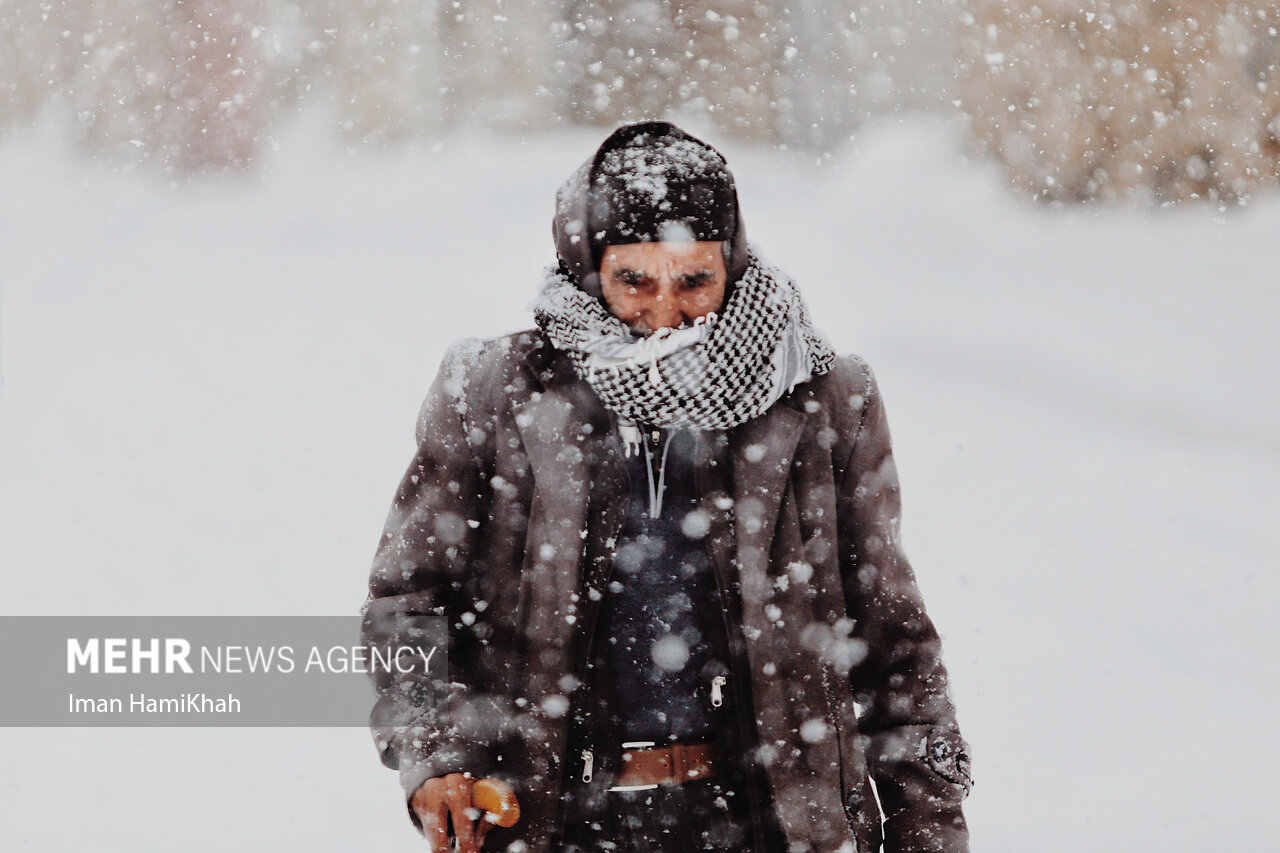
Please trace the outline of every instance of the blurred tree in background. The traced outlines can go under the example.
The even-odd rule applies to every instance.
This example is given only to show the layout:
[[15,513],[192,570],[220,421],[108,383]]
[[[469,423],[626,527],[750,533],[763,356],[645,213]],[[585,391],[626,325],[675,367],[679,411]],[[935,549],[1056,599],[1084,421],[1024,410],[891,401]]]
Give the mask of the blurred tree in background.
[[254,0],[189,0],[141,4],[124,0],[66,0],[60,3],[0,2],[0,68],[9,99],[0,121],[9,125],[33,119],[41,108],[55,101],[74,135],[93,151],[119,160],[156,160],[184,173],[244,168],[253,160],[266,118],[264,92],[266,81],[262,53],[248,18]]
[[608,125],[644,118],[668,116],[701,131],[829,153],[875,113],[909,108],[966,112],[976,145],[1006,165],[1015,185],[1044,199],[1122,198],[1238,200],[1276,181],[1280,150],[1280,4],[1210,0],[864,0],[794,4],[777,0],[56,0],[0,0],[0,131],[44,121],[61,125],[90,152],[115,162],[147,163],[177,174],[246,169],[268,147],[279,124],[306,109],[321,114],[348,146],[376,146],[436,137],[457,127],[520,134],[566,124]]
[[859,56],[849,16],[831,16],[790,9],[785,3],[746,0],[694,1],[679,4],[640,0],[580,0],[569,7],[570,29],[565,53],[570,113],[583,122],[606,125],[669,113],[704,116],[718,131],[756,140],[824,145],[843,137],[853,125],[854,89]]
[[455,127],[524,132],[575,122],[602,125],[664,115],[741,138],[827,150],[845,140],[860,120],[877,109],[942,104],[953,62],[937,35],[947,30],[958,0],[789,4],[776,0],[523,0],[0,0],[0,131],[46,121],[62,125],[93,154],[118,162],[159,165],[171,174],[245,169],[270,141],[277,124],[305,107],[326,112],[339,136],[350,146],[376,145],[433,137]]
[[1275,185],[1280,163],[1280,5],[1211,0],[1127,0],[1066,3],[1059,0],[970,0],[962,46],[960,96],[979,147],[995,155],[1007,168],[1015,184],[1042,198],[1076,200],[1149,196],[1160,202],[1205,198],[1222,202],[1240,201],[1263,185]]

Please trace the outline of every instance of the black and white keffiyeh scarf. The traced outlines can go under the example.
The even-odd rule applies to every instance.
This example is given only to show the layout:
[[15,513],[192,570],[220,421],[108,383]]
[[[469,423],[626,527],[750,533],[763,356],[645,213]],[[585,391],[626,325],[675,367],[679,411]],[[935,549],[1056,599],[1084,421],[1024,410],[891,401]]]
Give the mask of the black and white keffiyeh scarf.
[[757,417],[798,384],[830,370],[835,355],[829,344],[813,327],[798,289],[782,272],[753,256],[745,274],[736,284],[723,310],[682,329],[666,329],[638,338],[597,299],[584,292],[554,266],[548,269],[546,283],[534,306],[535,321],[553,346],[568,353],[579,376],[591,385],[606,407],[618,415],[623,428],[639,424],[668,428],[728,429]]

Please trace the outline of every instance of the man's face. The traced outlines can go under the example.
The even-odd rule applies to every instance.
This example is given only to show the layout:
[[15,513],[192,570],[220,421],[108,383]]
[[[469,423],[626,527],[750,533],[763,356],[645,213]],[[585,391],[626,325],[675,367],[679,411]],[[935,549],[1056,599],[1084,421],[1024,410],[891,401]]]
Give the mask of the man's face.
[[600,269],[603,297],[611,312],[635,331],[649,333],[665,328],[678,328],[720,308],[724,299],[727,276],[720,242],[648,242],[605,246]]

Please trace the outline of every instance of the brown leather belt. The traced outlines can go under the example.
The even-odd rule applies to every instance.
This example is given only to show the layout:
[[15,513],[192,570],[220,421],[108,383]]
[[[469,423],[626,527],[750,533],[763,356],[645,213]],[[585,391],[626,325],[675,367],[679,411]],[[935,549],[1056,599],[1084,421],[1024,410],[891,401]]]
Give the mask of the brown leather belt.
[[610,791],[643,790],[655,788],[661,785],[678,785],[713,776],[716,772],[715,742],[687,744],[673,743],[662,748],[647,742],[623,743],[620,770]]

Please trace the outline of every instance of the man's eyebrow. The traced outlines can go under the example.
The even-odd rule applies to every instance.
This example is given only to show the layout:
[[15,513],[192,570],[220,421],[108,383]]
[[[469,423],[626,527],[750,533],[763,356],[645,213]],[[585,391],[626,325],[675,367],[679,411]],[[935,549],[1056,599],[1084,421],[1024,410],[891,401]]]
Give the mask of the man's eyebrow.
[[701,280],[710,279],[714,277],[713,271],[709,269],[703,269],[691,272],[683,273],[678,278],[685,280]]
[[636,280],[649,278],[648,274],[628,267],[621,267],[614,270],[612,274],[614,278],[625,280]]

